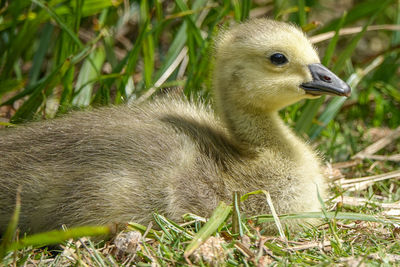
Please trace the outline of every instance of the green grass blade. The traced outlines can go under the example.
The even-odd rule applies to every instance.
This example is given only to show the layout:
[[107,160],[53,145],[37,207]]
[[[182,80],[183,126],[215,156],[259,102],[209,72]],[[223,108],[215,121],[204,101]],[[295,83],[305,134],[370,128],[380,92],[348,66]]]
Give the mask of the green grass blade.
[[[83,1],[82,12],[82,17],[85,17],[93,15],[98,13],[110,7],[117,7],[123,3],[123,1],[121,0],[85,0]],[[73,6],[74,2],[72,2]]]
[[171,44],[166,55],[165,54],[164,62],[156,73],[154,79],[157,80],[161,77],[164,72],[169,68],[181,51],[185,44],[187,39],[186,30],[187,32],[187,25],[186,21],[184,21],[179,28],[178,32],[175,35],[174,39]]
[[47,232],[31,235],[23,238],[18,241],[14,242],[8,247],[8,251],[13,251],[28,247],[38,247],[51,245],[55,244],[59,244],[69,239],[74,239],[86,236],[106,236],[112,233],[111,227],[107,226],[83,226],[71,228],[67,230],[55,230]]
[[284,233],[283,228],[280,222],[279,217],[276,212],[270,195],[269,192],[268,192],[264,190],[258,190],[251,192],[247,193],[241,197],[241,201],[243,201],[247,200],[249,196],[259,194],[264,194],[267,200],[267,203],[270,208],[272,215],[271,215],[278,229],[278,231],[280,235],[283,240],[286,240],[286,237]]
[[235,191],[233,194],[233,202],[232,221],[232,233],[235,234],[239,234],[239,236],[243,236],[243,228],[241,220],[242,220],[240,212],[240,196],[238,191]]
[[[400,31],[396,31],[392,34],[391,43],[394,46],[400,44]],[[400,4],[398,1],[397,4],[396,17],[394,23],[398,25],[400,25]]]
[[[125,72],[121,80],[118,91],[122,96],[126,97],[125,94],[125,88],[128,83],[129,79],[135,70],[136,66],[142,46],[144,40],[149,29],[148,26],[149,21],[146,21],[143,25],[139,34],[134,44],[134,48],[130,51],[126,57],[123,62],[127,62],[124,64],[118,65],[116,69],[118,70],[124,68],[125,68]],[[117,103],[119,103],[121,99],[117,98],[116,99]]]
[[154,68],[154,40],[152,32],[150,27],[150,23],[146,23],[146,21],[150,21],[151,19],[149,16],[150,12],[147,0],[142,0],[140,6],[140,17],[142,28],[146,30],[147,34],[144,38],[142,46],[143,55],[144,69],[144,80],[146,88],[150,88],[152,85],[152,79]]
[[[193,15],[188,15],[184,18],[188,25],[186,34],[187,38],[186,37],[187,41],[186,44],[188,48],[189,62],[190,69],[196,69],[197,67],[197,59],[198,47],[200,47],[204,44],[204,40],[202,36],[201,37],[200,27],[197,26],[195,20],[195,16]],[[186,5],[182,0],[176,0],[177,5],[178,5],[182,12],[185,12],[189,10],[189,9]]]
[[242,0],[241,3],[242,1],[242,6],[241,10],[242,8],[241,15],[241,21],[245,21],[245,20],[249,19],[250,15],[251,6],[252,2],[251,0]]
[[307,23],[307,15],[305,10],[306,6],[305,0],[299,0],[298,3],[298,11],[299,23],[301,27],[304,27]]
[[69,68],[71,63],[68,59],[60,66],[53,71],[44,81],[40,83],[33,89],[33,93],[29,98],[17,111],[11,119],[11,123],[19,123],[24,122],[33,118],[36,112],[42,103],[44,97],[49,95],[53,91],[54,87],[64,75]]
[[273,0],[273,4],[274,8],[273,13],[274,11],[274,19],[279,19],[279,17],[283,10],[285,9],[288,2],[287,0]]
[[127,230],[132,231],[138,231],[142,233],[143,235],[147,230],[148,232],[146,236],[150,238],[156,239],[159,235],[160,237],[162,233],[163,232],[157,231],[153,229],[148,230],[148,227],[145,226],[137,223],[131,222],[130,221],[127,225]]
[[[189,14],[185,16],[185,21],[187,21],[188,25],[188,35],[192,35],[197,44],[197,45],[201,45],[203,42],[204,41],[201,35],[200,29],[201,28],[197,27],[195,20],[195,16]],[[188,11],[189,11],[189,9],[185,3],[181,0],[175,0],[178,6],[183,12]]]
[[334,36],[331,40],[327,48],[324,56],[322,62],[323,65],[328,66],[329,66],[333,55],[337,45],[337,43],[339,39],[339,33],[341,28],[343,27],[346,20],[347,14],[345,11],[341,18],[335,31],[335,35]]
[[234,16],[236,21],[240,22],[241,21],[242,13],[241,15],[242,9],[240,3],[240,1],[238,0],[232,0],[232,4],[234,9]]
[[[398,218],[387,217],[357,213],[349,212],[303,212],[305,213],[284,214],[279,216],[280,220],[303,219],[311,218],[324,219],[332,219],[362,221],[378,222],[378,223],[398,225],[400,223],[400,219]],[[263,215],[253,216],[249,218],[258,222],[258,223],[273,222],[274,220],[273,215],[267,214],[269,215]]]
[[[16,101],[32,93],[35,89],[40,84],[44,82],[45,78],[43,78],[35,84],[34,85],[25,87],[25,89],[21,92],[7,100],[1,103],[0,106],[11,105]],[[7,82],[7,81],[8,80],[4,81]],[[14,81],[13,79],[12,81]]]
[[43,29],[40,40],[38,48],[35,53],[33,60],[32,67],[29,73],[29,83],[30,85],[36,83],[39,77],[42,65],[51,42],[51,38],[54,30],[54,26],[50,23],[46,23],[46,24]]
[[20,186],[17,190],[16,197],[16,205],[13,214],[5,232],[2,237],[2,241],[0,245],[0,261],[1,263],[3,259],[12,246],[12,241],[14,237],[18,224],[20,211],[21,207],[21,200],[20,196],[21,188]]
[[[5,61],[4,66],[0,75],[0,79],[10,78],[14,65],[19,59],[21,55],[31,44],[33,40],[35,35],[38,31],[39,26],[42,19],[46,16],[46,12],[39,12],[34,19],[30,20],[25,20],[24,24],[21,27],[17,34],[13,35],[9,42],[3,51],[6,52],[5,57]],[[16,28],[15,21],[14,23]]]
[[203,243],[220,227],[222,223],[224,223],[233,208],[229,205],[225,204],[224,202],[220,202],[216,209],[214,211],[210,219],[200,230],[195,236],[191,242],[185,250],[184,257],[188,257]]
[[25,85],[25,81],[23,80],[7,79],[3,79],[5,80],[0,80],[0,96],[5,93],[18,90],[24,87]]
[[188,233],[184,228],[178,225],[178,224],[159,214],[154,214],[154,217],[157,218],[158,223],[163,225],[164,230],[165,229],[169,229],[175,233],[177,235],[181,235],[189,239],[191,239],[193,238],[192,234]]
[[296,122],[295,129],[295,131],[301,135],[302,134],[307,132],[311,128],[313,120],[314,120],[319,110],[320,106],[324,103],[325,97],[326,96],[321,96],[320,98],[313,100],[308,100],[304,106],[301,114],[299,118]]
[[358,43],[359,42],[366,31],[368,26],[372,23],[376,16],[372,16],[369,20],[363,27],[362,31],[357,34],[351,41],[349,45],[347,45],[343,52],[339,55],[338,59],[335,63],[333,70],[334,73],[338,73],[341,72],[346,65],[346,61],[350,59],[352,54],[354,51]]
[[83,44],[81,42],[78,37],[70,27],[66,25],[66,24],[48,4],[44,3],[40,0],[30,0],[33,2],[44,9],[57,23],[64,32],[66,32],[79,48],[83,48]]
[[0,126],[11,127],[16,126],[16,125],[12,123],[4,122],[0,121]]
[[[181,25],[178,30],[163,60],[163,63],[158,71],[154,74],[154,81],[159,80],[170,67],[174,62],[184,47],[188,40],[188,20],[185,20]],[[192,6],[192,10],[197,10],[203,7],[207,4],[207,0],[195,0]],[[195,21],[198,15],[194,14],[193,20]]]
[[333,120],[336,115],[339,111],[343,104],[347,99],[346,97],[334,97],[327,107],[326,107],[323,112],[318,119],[319,124],[315,124],[311,127],[310,132],[310,139],[315,139],[331,120]]
[[252,1],[250,0],[232,0],[232,4],[234,13],[235,20],[239,22],[247,20],[250,16],[250,12],[252,4]]
[[187,23],[186,21],[181,24],[181,25],[178,30],[167,52],[163,61],[163,63],[159,70],[156,73],[154,79],[157,80],[160,78],[171,65],[179,54],[184,46],[187,40]]
[[162,231],[163,232],[165,237],[170,241],[174,240],[174,232],[171,233],[165,225],[162,220],[161,221],[158,215],[154,213],[153,216],[154,220],[159,227]]
[[258,190],[254,191],[247,193],[240,197],[242,198],[240,199],[242,202],[247,200],[249,196],[254,195],[260,194],[264,194],[264,191],[262,190]]
[[85,17],[94,15],[99,13],[103,10],[110,7],[117,7],[124,1],[120,0],[83,0],[85,1],[79,0],[75,0],[73,1],[69,1],[64,4],[55,6],[53,11],[59,16],[67,15],[71,14],[71,10],[81,10],[79,15],[81,17]]
[[74,90],[73,85],[75,74],[75,66],[71,66],[66,72],[64,76],[63,76],[61,80],[61,84],[63,85],[63,89],[59,103],[59,105],[58,112],[62,114],[68,111],[71,106],[71,101],[73,96],[73,92]]
[[[89,105],[91,101],[93,85],[87,82],[96,78],[101,72],[101,68],[103,65],[105,58],[105,53],[103,47],[99,47],[93,51],[88,58],[84,61],[79,73],[76,84],[76,88],[79,88],[72,100],[72,104],[75,106],[80,106],[80,107]],[[93,65],[90,63],[93,62]]]

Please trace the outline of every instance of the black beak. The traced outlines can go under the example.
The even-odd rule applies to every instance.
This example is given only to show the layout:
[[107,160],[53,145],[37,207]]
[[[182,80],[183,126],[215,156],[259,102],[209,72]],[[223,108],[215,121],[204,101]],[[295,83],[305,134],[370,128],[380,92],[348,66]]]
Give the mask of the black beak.
[[336,95],[349,97],[351,93],[351,89],[349,85],[338,77],[332,72],[327,68],[321,64],[316,63],[308,65],[310,71],[313,78],[311,82],[304,83],[300,85],[308,94],[319,96],[317,95]]

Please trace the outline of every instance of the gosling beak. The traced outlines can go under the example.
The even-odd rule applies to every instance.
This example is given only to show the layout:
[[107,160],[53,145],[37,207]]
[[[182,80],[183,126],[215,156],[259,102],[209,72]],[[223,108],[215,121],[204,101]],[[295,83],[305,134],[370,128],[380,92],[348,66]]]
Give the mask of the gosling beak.
[[332,72],[327,68],[321,64],[316,63],[308,65],[310,71],[313,78],[313,80],[309,82],[303,83],[300,86],[309,94],[317,96],[322,95],[336,95],[349,97],[351,93],[351,89],[349,85],[338,77]]

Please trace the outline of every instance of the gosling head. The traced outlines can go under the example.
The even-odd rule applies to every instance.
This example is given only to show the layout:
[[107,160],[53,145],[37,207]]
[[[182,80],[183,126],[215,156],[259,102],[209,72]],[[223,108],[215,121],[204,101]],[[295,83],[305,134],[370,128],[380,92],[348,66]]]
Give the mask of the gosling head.
[[237,107],[261,112],[276,111],[286,106],[306,98],[315,98],[325,94],[345,96],[350,95],[350,87],[333,73],[321,64],[316,50],[304,34],[296,27],[292,25],[267,19],[256,19],[236,26],[220,35],[216,45],[215,84],[215,94],[221,109],[221,103],[233,103]]

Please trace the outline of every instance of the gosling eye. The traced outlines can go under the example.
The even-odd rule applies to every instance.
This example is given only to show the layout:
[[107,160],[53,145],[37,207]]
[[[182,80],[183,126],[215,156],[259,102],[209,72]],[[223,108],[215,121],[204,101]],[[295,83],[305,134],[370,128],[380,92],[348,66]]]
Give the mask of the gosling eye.
[[288,60],[285,55],[284,55],[281,53],[275,53],[271,55],[270,58],[271,63],[277,66],[281,66],[287,63],[288,61]]

